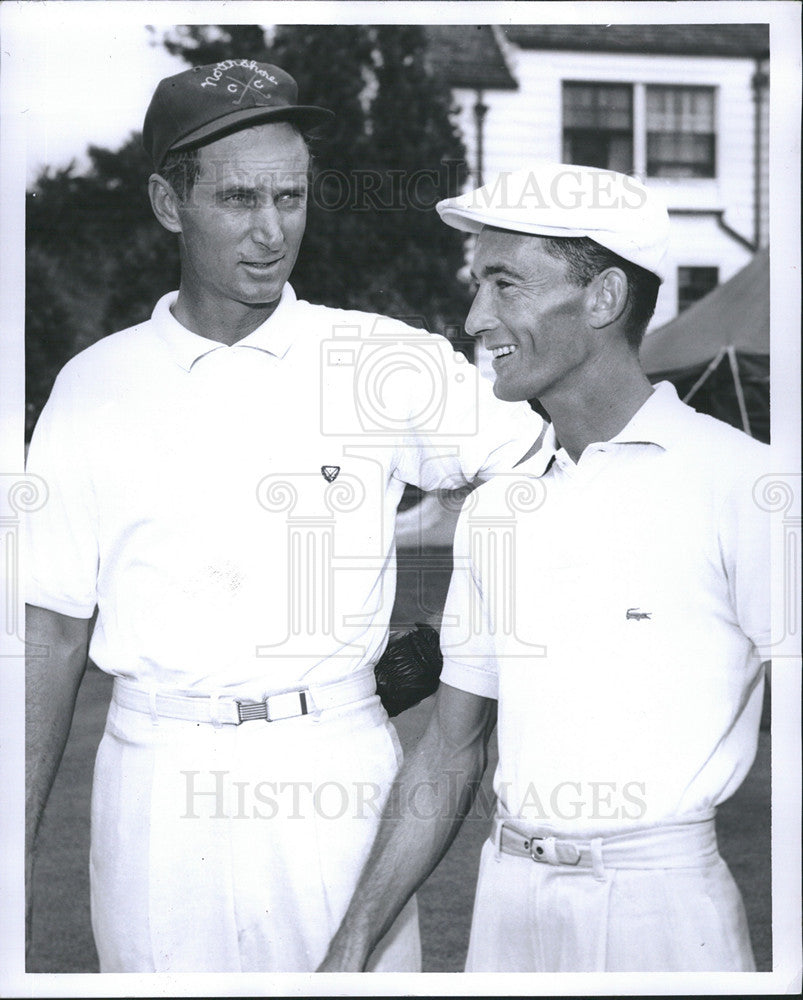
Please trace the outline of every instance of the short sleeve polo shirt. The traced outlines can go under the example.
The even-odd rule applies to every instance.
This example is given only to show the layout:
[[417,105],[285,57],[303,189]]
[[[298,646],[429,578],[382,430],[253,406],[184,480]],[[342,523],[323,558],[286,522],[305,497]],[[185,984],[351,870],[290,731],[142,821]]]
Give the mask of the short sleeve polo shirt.
[[541,450],[511,474],[500,476],[476,490],[462,512],[455,539],[455,568],[444,614],[444,683],[499,700],[500,760],[494,783],[499,797],[509,812],[567,833],[593,835],[709,812],[740,785],[755,755],[763,680],[760,649],[770,641],[769,519],[754,498],[753,487],[767,470],[769,448],[681,403],[670,383],[662,383],[619,435],[586,448],[576,465],[548,429]]
[[373,661],[383,645],[394,597],[394,519],[405,482],[427,489],[453,488],[513,466],[538,436],[542,422],[525,404],[500,403],[474,368],[445,339],[380,316],[317,306],[297,299],[288,284],[274,313],[261,327],[231,347],[196,335],[177,322],[170,311],[176,292],[161,299],[149,321],[103,339],[72,360],[60,374],[33,436],[27,468],[47,481],[49,501],[29,519],[27,601],[68,615],[87,618],[99,606],[90,655],[105,671],[174,689],[258,697],[268,688],[336,679]]

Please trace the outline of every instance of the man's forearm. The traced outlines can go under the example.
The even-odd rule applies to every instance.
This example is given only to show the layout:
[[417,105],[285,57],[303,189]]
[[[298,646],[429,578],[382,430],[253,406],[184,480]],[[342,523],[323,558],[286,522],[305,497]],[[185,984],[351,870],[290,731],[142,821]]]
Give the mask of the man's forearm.
[[485,719],[478,725],[475,739],[456,745],[447,739],[437,725],[431,725],[402,768],[393,785],[371,853],[354,892],[353,898],[319,971],[362,971],[376,945],[390,928],[400,910],[445,854],[470,807],[485,769],[487,737],[495,719]]
[[410,761],[405,763],[393,786],[371,854],[354,893],[354,898],[330,947],[322,971],[362,971],[375,946],[388,930],[404,905],[441,859],[454,838],[474,796],[474,790],[484,767],[468,767],[456,760],[442,772],[436,773],[428,766],[426,748],[419,748]]
[[26,637],[28,652],[26,659],[26,846],[30,857],[39,823],[62,756],[69,732],[77,693],[86,666],[90,620],[72,618],[29,605],[26,609]]

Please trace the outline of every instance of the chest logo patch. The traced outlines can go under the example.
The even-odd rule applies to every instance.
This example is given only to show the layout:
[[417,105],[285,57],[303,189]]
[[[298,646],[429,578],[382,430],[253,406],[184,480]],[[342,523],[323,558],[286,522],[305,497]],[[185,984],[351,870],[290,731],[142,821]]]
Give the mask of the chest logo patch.
[[321,466],[321,473],[327,482],[331,483],[336,479],[340,471],[340,466]]
[[626,620],[651,620],[652,613],[648,612],[644,612],[637,608],[629,608],[626,612]]

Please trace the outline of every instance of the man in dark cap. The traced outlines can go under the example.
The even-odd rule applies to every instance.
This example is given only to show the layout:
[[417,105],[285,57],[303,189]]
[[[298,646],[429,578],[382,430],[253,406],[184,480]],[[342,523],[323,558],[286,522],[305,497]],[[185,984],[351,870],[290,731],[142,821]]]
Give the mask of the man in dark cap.
[[[456,488],[515,465],[542,429],[529,406],[502,404],[445,339],[376,315],[326,308],[297,300],[289,283],[306,222],[309,156],[302,130],[330,118],[329,111],[298,104],[295,81],[276,66],[236,58],[181,73],[160,82],[146,116],[142,138],[154,164],[148,187],[156,219],[179,239],[181,287],[158,301],[150,320],[101,340],[71,361],[60,374],[32,439],[28,468],[47,482],[48,502],[29,521],[28,806],[29,850],[63,750],[87,656],[115,678],[114,694],[94,773],[90,870],[93,925],[102,971],[310,971],[318,965],[345,909],[401,757],[397,736],[376,693],[373,667],[385,646],[395,586],[393,521],[406,482],[424,489]],[[373,968],[415,971],[421,962],[414,902],[386,935]]]
[[741,784],[755,756],[770,628],[769,523],[756,495],[768,467],[768,447],[680,402],[671,383],[650,386],[637,354],[662,279],[668,232],[668,214],[654,193],[628,176],[578,166],[540,163],[436,206],[445,223],[478,235],[472,268],[478,286],[465,328],[492,352],[496,395],[507,400],[538,398],[552,418],[540,448],[508,476],[497,476],[474,492],[460,514],[454,549],[455,567],[444,613],[442,682],[427,731],[397,777],[372,854],[322,970],[360,971],[385,928],[441,857],[468,812],[487,761],[487,743],[498,717],[499,762],[494,778],[495,816],[481,859],[466,970],[476,972],[739,972],[755,968],[739,890],[717,848],[714,812]]

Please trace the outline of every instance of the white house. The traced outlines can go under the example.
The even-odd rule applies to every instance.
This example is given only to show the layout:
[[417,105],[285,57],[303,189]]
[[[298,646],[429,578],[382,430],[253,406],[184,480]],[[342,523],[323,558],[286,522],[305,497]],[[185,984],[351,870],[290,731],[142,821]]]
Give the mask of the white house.
[[428,28],[432,63],[449,80],[475,181],[500,171],[517,169],[536,157],[631,172],[662,193],[671,213],[670,275],[662,288],[652,327],[659,326],[743,267],[758,247],[768,245],[768,79],[769,29],[767,24],[662,25],[517,25],[504,27],[439,25]]

